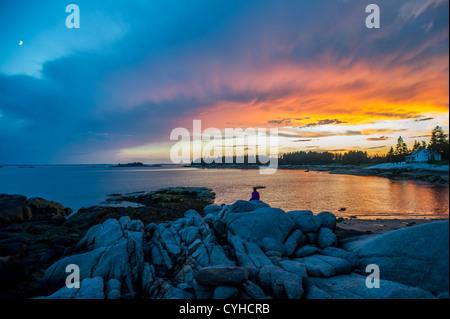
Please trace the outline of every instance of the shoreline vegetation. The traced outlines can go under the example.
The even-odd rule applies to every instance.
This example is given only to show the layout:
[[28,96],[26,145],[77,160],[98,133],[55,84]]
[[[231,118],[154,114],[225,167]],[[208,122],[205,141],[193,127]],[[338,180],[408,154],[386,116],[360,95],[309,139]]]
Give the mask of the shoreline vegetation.
[[[231,205],[221,206],[213,205],[215,194],[211,189],[200,187],[170,187],[146,193],[110,194],[107,202],[113,204],[123,202],[138,203],[139,207],[121,207],[95,206],[80,209],[76,214],[59,203],[39,198],[28,198],[24,196],[0,194],[0,299],[52,298],[63,299],[79,298],[96,299],[208,299],[212,298],[281,299],[374,298],[448,298],[448,281],[443,280],[448,274],[448,221],[383,219],[369,220],[350,218],[339,218],[329,212],[294,211],[286,212],[260,201],[238,201]],[[373,263],[372,258],[377,258],[376,263],[383,265],[383,290],[364,289],[365,276],[361,275],[366,263]],[[80,289],[75,292],[64,286],[66,264],[79,264],[83,275]],[[407,281],[409,277],[421,272],[424,260],[430,268],[427,277],[419,283]],[[404,274],[400,276],[395,272],[399,262],[384,255],[413,261],[400,265]],[[381,246],[384,252],[370,250],[373,245],[365,245],[367,240],[378,240],[377,249]],[[415,263],[412,255],[419,253],[420,263]]]

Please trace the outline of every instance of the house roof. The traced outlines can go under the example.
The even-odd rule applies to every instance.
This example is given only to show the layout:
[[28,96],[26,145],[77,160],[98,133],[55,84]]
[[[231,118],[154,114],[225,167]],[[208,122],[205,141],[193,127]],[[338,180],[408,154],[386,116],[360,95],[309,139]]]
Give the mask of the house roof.
[[412,152],[410,156],[418,155],[419,153],[424,152],[426,154],[439,154],[437,153],[432,151],[425,148],[420,148],[420,149],[413,152]]

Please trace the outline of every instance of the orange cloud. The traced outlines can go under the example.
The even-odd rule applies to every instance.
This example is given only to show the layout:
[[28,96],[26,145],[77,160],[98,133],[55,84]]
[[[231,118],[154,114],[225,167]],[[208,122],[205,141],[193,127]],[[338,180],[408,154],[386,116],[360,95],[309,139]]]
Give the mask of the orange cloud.
[[[428,61],[428,67],[423,69],[403,66],[391,69],[381,68],[375,63],[359,62],[346,67],[338,65],[303,65],[281,64],[253,72],[234,70],[230,72],[223,72],[220,79],[202,85],[207,91],[215,91],[225,87],[230,96],[246,95],[243,99],[223,99],[194,110],[187,116],[201,119],[211,126],[218,127],[226,127],[230,120],[236,123],[244,123],[248,126],[260,126],[275,125],[284,118],[285,125],[303,125],[325,119],[334,118],[354,124],[385,120],[412,118],[417,118],[426,113],[448,113],[448,61],[443,58]],[[303,117],[310,117],[308,121],[295,120]]]

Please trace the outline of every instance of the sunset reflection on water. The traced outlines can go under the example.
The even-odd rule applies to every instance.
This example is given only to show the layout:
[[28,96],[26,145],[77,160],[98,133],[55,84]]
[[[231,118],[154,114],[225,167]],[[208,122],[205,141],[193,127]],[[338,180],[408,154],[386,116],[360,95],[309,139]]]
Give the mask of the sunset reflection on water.
[[336,175],[325,172],[306,172],[302,170],[278,170],[274,175],[259,175],[259,170],[179,168],[114,168],[107,166],[38,166],[34,168],[5,167],[0,170],[0,193],[21,194],[31,197],[36,196],[61,202],[65,206],[77,210],[81,207],[86,207],[100,204],[107,198],[107,194],[116,193],[122,194],[140,191],[150,191],[165,187],[184,186],[209,187],[216,193],[215,205],[232,204],[238,200],[250,200],[252,187],[260,185],[268,187],[260,191],[261,199],[272,206],[280,208],[287,212],[293,210],[311,210],[316,214],[322,211],[329,211],[343,217],[355,216],[362,218],[449,218],[449,187],[410,181],[390,180],[386,178],[343,175]]

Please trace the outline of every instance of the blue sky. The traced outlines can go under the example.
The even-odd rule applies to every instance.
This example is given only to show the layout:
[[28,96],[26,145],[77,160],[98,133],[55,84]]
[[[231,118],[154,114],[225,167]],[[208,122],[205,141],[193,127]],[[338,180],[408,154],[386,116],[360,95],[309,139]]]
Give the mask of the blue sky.
[[193,119],[201,119],[207,125],[222,129],[228,126],[279,127],[286,137],[283,146],[285,150],[301,149],[330,150],[358,148],[383,152],[402,134],[410,144],[415,139],[421,139],[438,124],[448,130],[448,0],[373,1],[381,8],[381,27],[378,31],[365,29],[365,2],[356,0],[294,1],[243,0],[213,1],[190,0],[138,1],[72,1],[80,7],[80,29],[68,29],[65,25],[67,1],[4,1],[0,5],[0,164],[109,163],[139,160],[150,163],[168,159],[170,131],[179,126],[190,128]]

